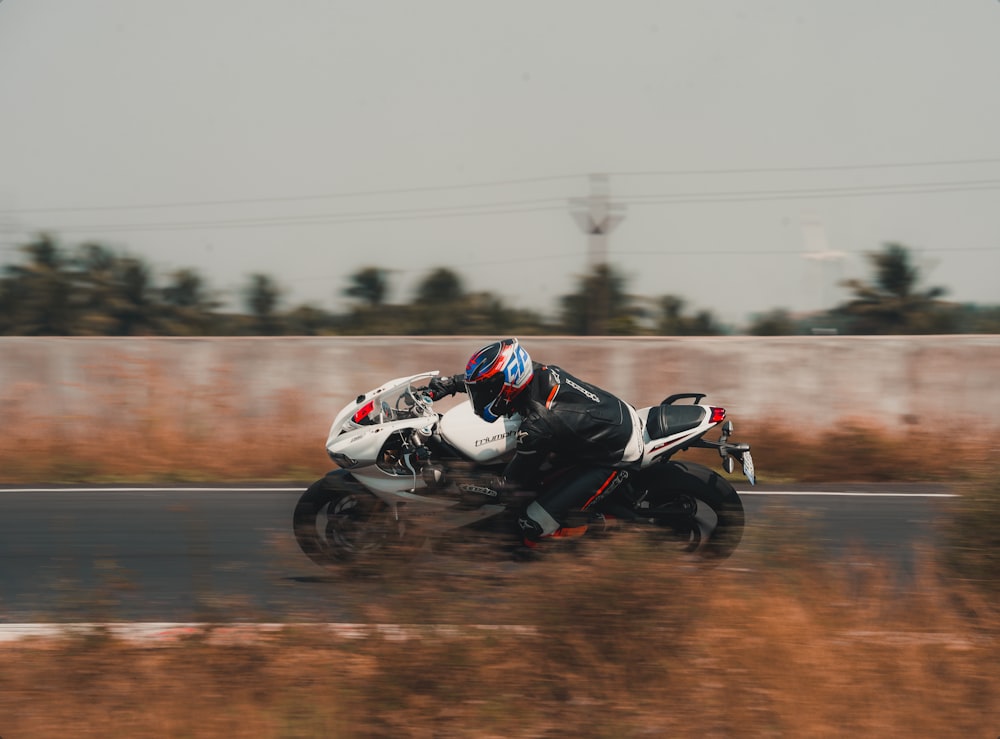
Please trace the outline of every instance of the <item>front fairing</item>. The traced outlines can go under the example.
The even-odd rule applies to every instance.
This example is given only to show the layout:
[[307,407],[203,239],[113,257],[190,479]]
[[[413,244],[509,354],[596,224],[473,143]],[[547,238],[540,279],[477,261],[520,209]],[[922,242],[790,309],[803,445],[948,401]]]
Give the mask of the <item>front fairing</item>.
[[394,379],[387,382],[377,388],[357,397],[355,401],[346,405],[338,414],[330,428],[326,444],[327,451],[332,456],[345,451],[344,447],[361,441],[364,435],[372,436],[376,447],[381,444],[384,433],[404,428],[433,427],[438,418],[429,399],[414,405],[413,400],[416,396],[412,389],[424,385],[440,372],[432,371]]

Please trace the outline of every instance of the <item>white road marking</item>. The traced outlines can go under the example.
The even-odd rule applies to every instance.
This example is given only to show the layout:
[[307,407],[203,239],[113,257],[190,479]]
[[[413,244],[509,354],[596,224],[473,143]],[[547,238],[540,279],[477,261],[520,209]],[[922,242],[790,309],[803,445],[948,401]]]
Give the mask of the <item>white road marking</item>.
[[6,492],[17,493],[73,492],[86,493],[114,493],[118,492],[127,493],[145,492],[166,493],[200,492],[304,492],[308,486],[304,485],[300,487],[252,487],[242,488],[238,486],[220,487],[78,487],[74,486],[41,488],[18,488],[0,487],[0,493]]
[[200,634],[218,642],[242,642],[248,638],[280,633],[290,629],[324,629],[332,635],[346,639],[358,639],[377,634],[389,640],[399,641],[430,636],[457,637],[471,631],[507,632],[517,634],[536,634],[536,627],[529,625],[478,624],[376,624],[354,623],[243,623],[171,622],[120,622],[108,623],[83,622],[79,623],[20,623],[0,624],[0,643],[16,641],[26,638],[53,639],[97,633],[105,633],[119,639],[137,642],[171,642]]
[[[191,492],[214,493],[237,492],[242,493],[251,492],[304,492],[307,486],[297,487],[253,487],[241,488],[237,486],[221,487],[81,487],[69,486],[63,487],[29,488],[0,487],[0,493],[40,493],[63,492],[94,493],[178,493]],[[738,490],[739,495],[814,497],[861,497],[912,498],[953,498],[961,496],[949,493],[920,493],[864,491],[849,492],[841,491],[788,491]]]
[[880,492],[854,492],[832,491],[757,491],[741,490],[737,492],[741,496],[753,495],[766,496],[822,497],[872,497],[895,498],[955,498],[960,496],[948,493],[902,493]]
[[[90,623],[22,623],[0,624],[0,643],[17,641],[30,638],[48,640],[103,633],[118,639],[135,643],[170,644],[196,635],[205,638],[213,643],[244,644],[250,639],[261,638],[290,629],[324,630],[332,636],[344,639],[359,639],[377,635],[392,642],[432,637],[453,639],[484,631],[517,635],[536,634],[538,629],[531,625],[493,624],[432,624],[298,623],[127,622]],[[970,639],[965,635],[942,632],[850,630],[831,634],[835,641],[879,642],[906,645],[944,644],[954,648],[971,649],[978,645],[991,645],[993,640],[983,637]]]

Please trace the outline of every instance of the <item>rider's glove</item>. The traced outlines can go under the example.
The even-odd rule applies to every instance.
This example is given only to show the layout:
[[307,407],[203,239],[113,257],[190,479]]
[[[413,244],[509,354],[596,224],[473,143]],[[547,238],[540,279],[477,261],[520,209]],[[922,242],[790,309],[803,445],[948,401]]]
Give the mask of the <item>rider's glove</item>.
[[464,374],[458,374],[451,376],[430,378],[428,389],[431,395],[432,399],[436,400],[453,395],[457,392],[464,391]]

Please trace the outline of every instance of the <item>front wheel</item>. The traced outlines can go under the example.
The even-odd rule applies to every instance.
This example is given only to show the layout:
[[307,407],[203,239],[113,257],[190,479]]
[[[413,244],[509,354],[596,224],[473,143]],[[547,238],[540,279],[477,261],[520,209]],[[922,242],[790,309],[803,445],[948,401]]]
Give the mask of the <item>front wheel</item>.
[[300,549],[314,562],[323,567],[357,561],[363,556],[382,550],[387,543],[400,537],[399,525],[388,506],[347,475],[334,473],[313,483],[298,500],[293,516],[294,533]]
[[741,499],[730,483],[711,469],[694,463],[671,462],[645,471],[636,487],[639,494],[635,513],[655,525],[685,552],[706,560],[719,560],[729,557],[741,542],[745,521],[745,515]]

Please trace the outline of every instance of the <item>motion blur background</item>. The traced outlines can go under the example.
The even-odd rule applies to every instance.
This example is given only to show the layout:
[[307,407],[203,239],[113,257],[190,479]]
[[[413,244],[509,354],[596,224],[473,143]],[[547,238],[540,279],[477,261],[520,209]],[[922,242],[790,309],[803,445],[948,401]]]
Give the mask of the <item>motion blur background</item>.
[[[88,241],[143,259],[158,285],[182,269],[195,269],[227,308],[240,307],[252,274],[266,275],[282,290],[282,309],[348,310],[345,279],[368,266],[386,270],[388,302],[408,302],[438,266],[456,271],[469,293],[490,292],[504,304],[552,316],[590,268],[606,258],[636,297],[679,296],[694,311],[710,310],[724,326],[747,326],[755,315],[781,308],[796,313],[829,309],[849,297],[839,281],[868,276],[867,254],[890,242],[911,248],[915,266],[958,303],[992,304],[1000,261],[1000,209],[995,207],[1000,175],[1000,102],[992,92],[1000,59],[1000,5],[985,0],[951,3],[917,0],[810,2],[795,0],[594,3],[517,1],[491,8],[454,1],[370,5],[299,0],[290,5],[229,0],[137,5],[126,0],[101,0],[84,5],[8,0],[0,5],[0,98],[5,112],[0,147],[0,257],[16,262],[22,246],[44,231],[69,248]],[[602,245],[585,236],[592,214],[609,237]]]
[[[1000,4],[992,1],[455,2],[0,0],[0,502],[15,544],[0,542],[2,592],[40,592],[57,607],[0,601],[0,626],[27,619],[78,625],[0,643],[0,736],[995,736],[1000,731],[1000,489],[995,378],[1000,375]],[[429,369],[458,371],[471,351],[497,335],[520,335],[537,359],[559,363],[641,405],[673,392],[704,392],[728,408],[766,486],[955,496],[928,503],[880,507],[862,523],[920,532],[903,556],[859,547],[849,525],[829,550],[824,516],[839,521],[839,503],[757,507],[736,560],[709,572],[628,536],[522,568],[461,559],[392,560],[376,578],[312,568],[291,543],[288,515],[233,535],[198,505],[140,493],[134,508],[81,528],[54,502],[86,491],[43,492],[68,483],[88,486],[279,482],[295,490],[328,468],[322,442],[332,415],[349,399],[388,378]],[[174,561],[206,621],[136,642],[107,626],[158,586],[121,563],[123,557]],[[261,590],[316,602],[262,632],[253,623],[279,617],[250,607]],[[183,542],[179,551],[118,553],[116,541]],[[249,541],[271,563],[250,574],[231,543]],[[321,617],[351,609],[351,629],[328,629]],[[113,523],[139,511],[137,531],[117,532]],[[17,591],[12,572],[42,572]]]

